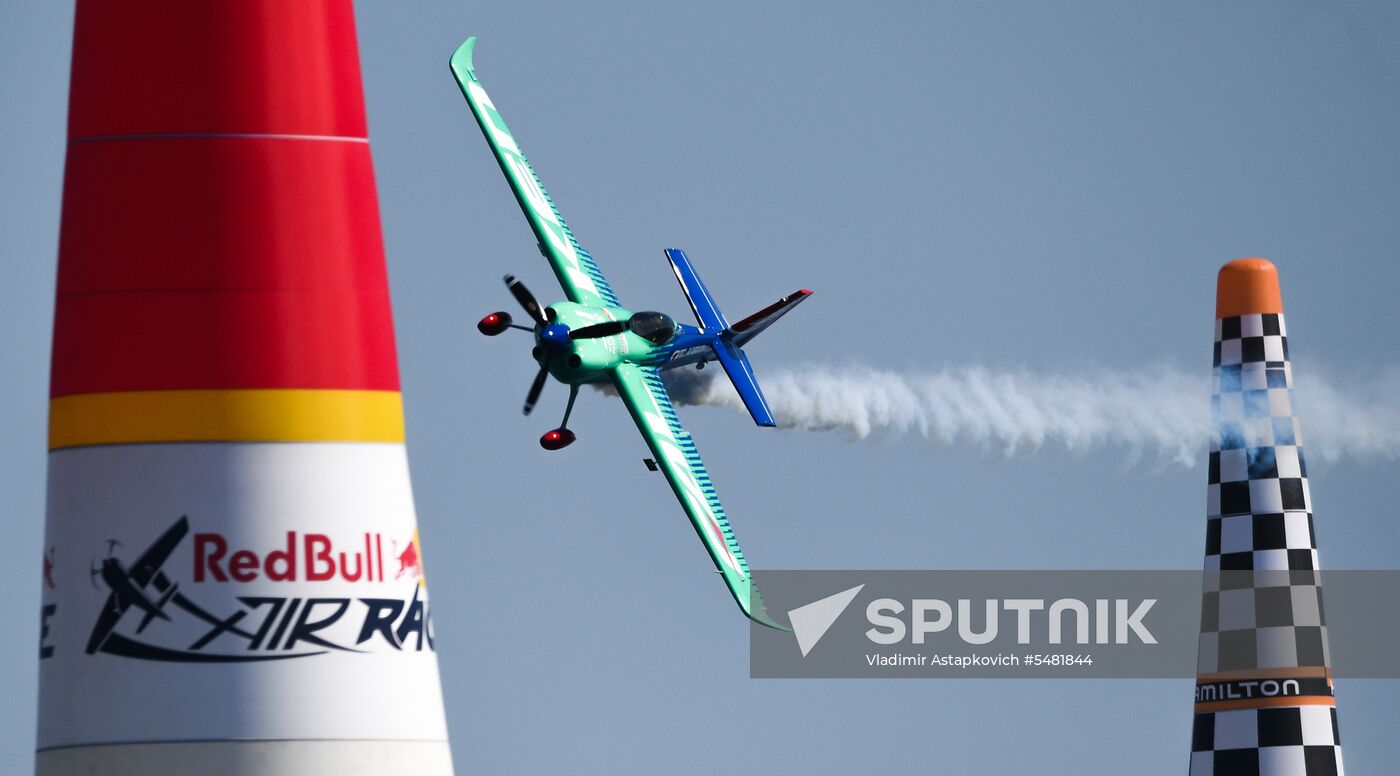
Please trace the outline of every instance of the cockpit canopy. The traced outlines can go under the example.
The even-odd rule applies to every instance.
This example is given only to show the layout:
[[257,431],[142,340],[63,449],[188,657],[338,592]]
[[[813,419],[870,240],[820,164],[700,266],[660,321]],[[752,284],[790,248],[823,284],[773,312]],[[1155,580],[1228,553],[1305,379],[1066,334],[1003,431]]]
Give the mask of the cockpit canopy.
[[677,328],[674,319],[662,313],[651,311],[633,313],[628,322],[628,328],[635,334],[657,345],[662,345],[670,341],[675,336]]

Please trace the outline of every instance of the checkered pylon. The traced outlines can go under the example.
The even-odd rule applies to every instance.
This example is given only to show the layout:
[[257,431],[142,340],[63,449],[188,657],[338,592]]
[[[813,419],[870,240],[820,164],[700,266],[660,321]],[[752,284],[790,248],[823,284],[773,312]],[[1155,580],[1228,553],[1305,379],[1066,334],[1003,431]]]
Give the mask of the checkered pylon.
[[1300,432],[1293,412],[1287,338],[1273,265],[1258,258],[1229,263],[1221,273],[1215,340],[1212,416],[1214,425],[1209,458],[1207,539],[1190,776],[1319,776],[1343,773],[1306,469]]

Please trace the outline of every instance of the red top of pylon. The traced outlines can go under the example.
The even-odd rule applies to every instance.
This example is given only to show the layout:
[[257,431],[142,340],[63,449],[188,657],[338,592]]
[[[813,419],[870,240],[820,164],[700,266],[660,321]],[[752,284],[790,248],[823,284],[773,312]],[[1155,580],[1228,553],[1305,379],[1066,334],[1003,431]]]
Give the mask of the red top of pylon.
[[77,9],[50,396],[142,391],[281,389],[398,391],[399,385],[377,199],[366,130],[351,1],[285,2],[281,0],[79,0]]
[[69,139],[148,133],[278,133],[367,137],[353,10],[350,2],[289,2],[279,0],[136,0],[119,2],[80,2],[75,24],[69,120]]

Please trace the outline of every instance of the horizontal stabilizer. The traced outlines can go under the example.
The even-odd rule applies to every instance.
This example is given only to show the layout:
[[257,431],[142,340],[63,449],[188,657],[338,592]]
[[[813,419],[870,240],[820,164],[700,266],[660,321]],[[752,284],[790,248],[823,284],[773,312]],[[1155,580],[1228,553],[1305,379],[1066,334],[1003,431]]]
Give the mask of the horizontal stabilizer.
[[773,427],[777,425],[775,420],[754,375],[747,357],[740,348],[731,342],[721,339],[714,347],[717,358],[757,425],[765,427]]
[[664,251],[702,329],[705,333],[719,333],[728,328],[728,324],[683,250],[671,248]]
[[760,333],[798,304],[812,294],[811,290],[801,289],[780,299],[772,304],[732,325],[731,329],[733,333],[732,342],[741,347]]

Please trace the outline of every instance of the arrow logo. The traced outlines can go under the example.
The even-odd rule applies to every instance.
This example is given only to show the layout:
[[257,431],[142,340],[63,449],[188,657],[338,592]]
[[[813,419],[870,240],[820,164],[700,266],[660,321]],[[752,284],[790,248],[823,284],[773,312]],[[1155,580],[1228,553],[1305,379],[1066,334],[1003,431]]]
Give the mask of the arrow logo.
[[802,655],[806,657],[863,588],[864,584],[857,586],[794,609],[789,611],[788,615]]

